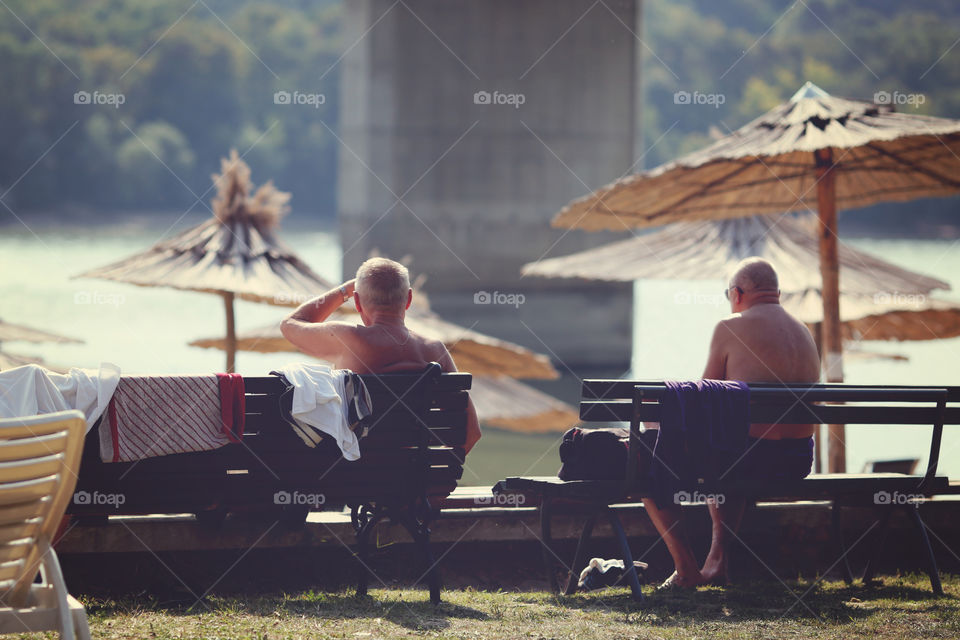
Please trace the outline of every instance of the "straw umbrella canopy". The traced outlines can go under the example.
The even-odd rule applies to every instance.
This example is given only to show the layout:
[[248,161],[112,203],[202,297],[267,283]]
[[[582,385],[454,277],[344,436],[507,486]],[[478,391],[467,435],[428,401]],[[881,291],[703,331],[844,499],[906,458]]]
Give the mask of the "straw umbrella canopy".
[[[553,221],[556,226],[596,230],[654,226],[680,221],[727,218],[816,208],[820,224],[818,231],[821,273],[823,281],[823,340],[827,380],[843,380],[837,245],[837,209],[865,206],[879,202],[952,195],[960,190],[960,120],[896,113],[891,106],[834,97],[808,82],[789,100],[704,149],[648,171],[626,177],[568,204]],[[842,425],[831,425],[831,471],[842,471],[845,465]]]
[[486,424],[506,430],[525,433],[561,433],[580,422],[576,409],[552,396],[507,376],[484,376],[476,375],[470,393],[480,419]]
[[[818,242],[815,236],[816,218],[810,214],[799,217],[766,215],[709,222],[683,222],[643,235],[566,256],[529,263],[522,268],[522,274],[546,277],[573,277],[610,281],[631,281],[645,279],[702,279],[727,277],[742,259],[754,256],[766,259],[777,267],[782,305],[801,321],[812,324],[822,321],[822,280],[818,267]],[[862,339],[910,339],[914,336],[930,339],[937,337],[922,325],[944,329],[941,338],[957,335],[955,325],[960,323],[958,305],[928,299],[931,290],[952,288],[945,281],[905,269],[865,252],[844,245],[837,251],[842,284],[840,312],[845,334]]]
[[145,251],[111,264],[81,274],[77,277],[99,278],[149,287],[157,286],[222,295],[226,313],[226,370],[232,372],[235,367],[235,325],[234,304],[235,298],[284,306],[297,306],[310,297],[312,292],[329,290],[334,286],[314,272],[279,240],[277,230],[280,220],[288,211],[289,193],[280,192],[269,181],[254,192],[249,168],[233,149],[229,158],[221,158],[221,174],[212,176],[219,192],[212,202],[213,218],[159,243]]
[[77,339],[50,332],[40,330],[25,326],[0,321],[0,343],[15,341],[21,341],[35,343],[44,343],[48,342],[59,343],[65,343],[83,344],[82,340]]
[[[555,379],[560,376],[547,357],[516,344],[480,333],[444,320],[431,311],[421,311],[407,315],[405,322],[408,328],[425,337],[438,340],[445,344],[460,369],[477,375],[494,376],[504,375],[518,378],[539,379]],[[279,323],[244,332],[236,336],[236,345],[239,350],[267,353],[288,351],[298,352],[297,348],[282,335]],[[224,337],[199,339],[191,342],[191,346],[222,349],[227,345]],[[339,312],[330,319],[346,321],[355,320],[356,316]]]
[[[38,343],[83,344],[82,340],[25,326],[0,321],[0,343],[16,341]],[[37,357],[19,355],[0,350],[0,370],[5,370],[28,364],[38,364],[57,372],[64,372],[60,368],[46,365],[42,359]]]

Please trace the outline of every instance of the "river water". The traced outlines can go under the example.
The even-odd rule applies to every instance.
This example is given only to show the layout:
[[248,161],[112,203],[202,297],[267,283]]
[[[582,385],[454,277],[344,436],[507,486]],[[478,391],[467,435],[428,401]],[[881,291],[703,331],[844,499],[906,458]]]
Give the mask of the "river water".
[[[75,225],[32,221],[0,227],[0,312],[1,319],[84,339],[83,345],[3,344],[4,351],[42,357],[52,365],[94,367],[104,360],[118,364],[125,373],[184,373],[221,371],[224,365],[223,352],[189,347],[188,341],[224,334],[224,308],[219,296],[70,278],[85,270],[109,263],[144,249],[168,234],[200,220],[164,216],[119,224]],[[695,378],[701,375],[713,324],[728,311],[722,296],[722,279],[699,281],[646,281],[635,285],[635,338],[632,374],[645,379]],[[862,346],[878,353],[907,355],[908,361],[848,358],[845,365],[847,381],[865,383],[960,385],[960,338],[912,343],[866,343]],[[468,461],[463,484],[489,484],[507,475],[554,474],[558,466],[557,437],[523,435],[489,430]],[[960,290],[960,246],[951,241],[846,239],[847,243],[905,267],[939,277]],[[858,471],[866,460],[915,457],[926,463],[929,427],[875,428],[848,426],[848,470]],[[340,248],[331,229],[289,227],[283,237],[290,247],[319,273],[332,281],[340,282]],[[237,324],[240,331],[274,322],[289,312],[285,308],[237,302]],[[258,376],[296,358],[295,354],[239,353],[237,361],[240,373]],[[946,427],[940,468],[952,476],[960,476],[960,427]],[[955,291],[937,297],[960,299]],[[575,405],[576,397],[562,399]]]

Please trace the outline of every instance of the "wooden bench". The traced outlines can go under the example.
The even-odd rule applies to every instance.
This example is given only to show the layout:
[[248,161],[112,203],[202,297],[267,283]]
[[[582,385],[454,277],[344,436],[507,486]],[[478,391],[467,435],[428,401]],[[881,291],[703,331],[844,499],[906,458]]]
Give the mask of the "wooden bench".
[[103,463],[100,456],[97,426],[87,435],[75,497],[66,512],[84,520],[106,522],[108,515],[194,513],[198,519],[221,527],[229,513],[301,524],[309,511],[350,509],[361,567],[357,593],[367,593],[370,536],[377,523],[387,518],[406,527],[423,557],[425,574],[433,603],[439,601],[439,579],[430,545],[430,521],[436,516],[434,503],[454,489],[462,473],[471,374],[442,372],[435,363],[423,373],[361,376],[371,396],[374,412],[364,423],[370,433],[360,440],[361,459],[349,463],[331,440],[325,440],[315,449],[308,448],[281,417],[281,402],[289,409],[292,397],[283,381],[277,377],[245,377],[245,432],[241,442],[210,451],[169,455],[127,463]]
[[[928,465],[923,476],[892,473],[858,474],[816,474],[799,481],[757,484],[720,480],[686,487],[686,492],[705,494],[739,495],[754,501],[830,500],[833,534],[840,551],[839,565],[846,582],[853,582],[843,539],[840,516],[842,506],[867,506],[880,511],[878,534],[886,527],[891,514],[900,507],[907,511],[926,548],[931,585],[935,593],[942,594],[936,559],[917,509],[917,500],[940,493],[951,493],[948,478],[937,473],[943,424],[960,424],[960,387],[926,387],[823,384],[805,385],[751,384],[751,422],[762,423],[867,424],[880,425],[931,425]],[[560,590],[560,581],[555,570],[556,554],[551,536],[551,519],[556,512],[584,514],[585,522],[572,563],[567,568],[562,591],[568,595],[576,592],[578,572],[585,565],[587,548],[595,524],[600,517],[609,520],[628,571],[625,576],[636,599],[643,600],[639,579],[633,568],[632,556],[624,530],[611,504],[636,503],[654,492],[647,479],[638,478],[637,455],[643,445],[639,437],[643,422],[660,421],[660,401],[666,390],[662,382],[607,380],[587,380],[583,383],[580,418],[589,423],[630,422],[629,454],[622,481],[562,481],[555,477],[513,477],[500,481],[493,489],[496,494],[525,496],[528,504],[539,504],[544,563],[552,588]],[[876,536],[875,551],[864,572],[864,581],[871,581],[882,536]]]

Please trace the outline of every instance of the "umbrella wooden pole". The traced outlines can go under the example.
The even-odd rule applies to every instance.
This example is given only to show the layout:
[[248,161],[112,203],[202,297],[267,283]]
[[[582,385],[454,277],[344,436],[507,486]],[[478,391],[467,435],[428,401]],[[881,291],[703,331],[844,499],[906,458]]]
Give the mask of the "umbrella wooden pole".
[[[818,474],[822,472],[822,448],[823,444],[822,435],[822,425],[817,424],[814,433],[814,466],[813,471]],[[810,324],[818,354],[822,361],[822,321]]]
[[[819,245],[822,288],[823,317],[822,322],[822,360],[828,382],[843,382],[842,349],[842,340],[839,307],[839,270],[837,236],[836,189],[832,149],[826,148],[815,151],[817,174],[817,191],[819,226]],[[830,424],[828,428],[828,472],[833,473],[845,473],[845,426]]]
[[237,347],[234,306],[234,293],[227,292],[223,294],[225,306],[226,318],[226,338],[225,342],[226,360],[226,373],[233,373],[235,370],[235,362]]

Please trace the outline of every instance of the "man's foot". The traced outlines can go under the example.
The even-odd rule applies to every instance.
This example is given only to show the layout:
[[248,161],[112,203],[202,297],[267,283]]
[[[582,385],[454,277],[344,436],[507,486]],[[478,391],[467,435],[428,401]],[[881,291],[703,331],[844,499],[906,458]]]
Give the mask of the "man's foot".
[[727,586],[729,582],[726,571],[720,567],[714,566],[709,566],[705,565],[701,570],[700,573],[704,581],[703,584],[707,584],[717,586]]
[[658,592],[663,592],[685,590],[692,590],[705,582],[699,574],[696,578],[687,578],[681,577],[679,573],[675,571],[672,575],[665,580],[656,590]]

